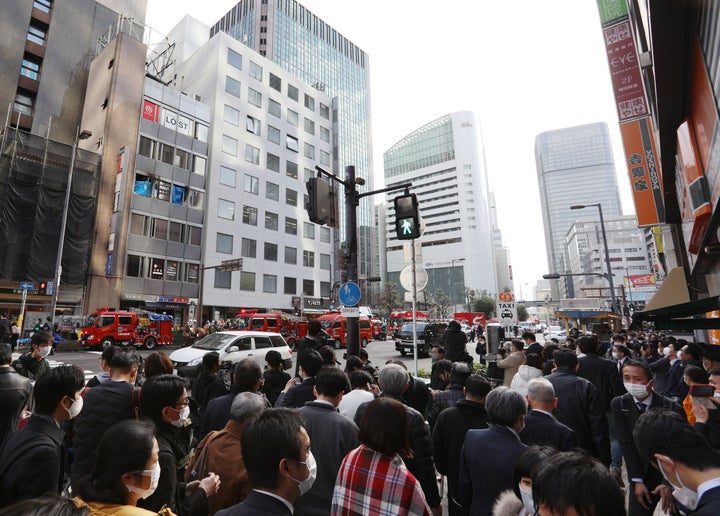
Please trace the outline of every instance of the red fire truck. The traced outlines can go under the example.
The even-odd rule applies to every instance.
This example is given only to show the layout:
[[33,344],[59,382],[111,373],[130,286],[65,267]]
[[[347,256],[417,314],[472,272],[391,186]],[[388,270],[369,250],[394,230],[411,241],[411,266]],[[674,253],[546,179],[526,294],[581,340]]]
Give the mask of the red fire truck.
[[297,343],[301,338],[307,334],[307,320],[285,313],[259,313],[255,310],[242,310],[236,317],[233,322],[233,327],[244,330],[263,331],[282,334],[291,350],[294,350]]
[[102,307],[86,317],[85,325],[80,329],[80,339],[82,347],[106,347],[110,345],[119,345],[123,346],[132,345],[149,349],[153,349],[159,345],[170,345],[173,341],[172,327],[173,323],[173,316],[145,311],[118,311],[112,308]]
[[[394,336],[396,331],[400,329],[405,322],[412,322],[413,316],[412,310],[403,310],[399,311],[392,311],[389,316],[388,333],[389,335]],[[426,321],[430,319],[430,314],[426,312],[416,311],[415,316],[417,321]]]

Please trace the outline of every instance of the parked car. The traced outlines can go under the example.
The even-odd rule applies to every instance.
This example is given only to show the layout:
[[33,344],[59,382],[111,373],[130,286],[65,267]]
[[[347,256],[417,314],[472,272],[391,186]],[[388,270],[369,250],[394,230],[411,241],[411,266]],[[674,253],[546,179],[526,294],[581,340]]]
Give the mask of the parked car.
[[555,337],[556,338],[559,333],[564,332],[563,328],[559,325],[554,324],[550,324],[547,331],[545,331],[543,335],[546,340],[548,340]]
[[[435,344],[439,343],[444,333],[448,326],[446,322],[423,322],[416,325],[418,356],[429,356],[430,348]],[[404,323],[396,334],[395,343],[395,348],[403,356],[414,353],[413,334],[413,323]]]
[[292,367],[292,353],[282,335],[268,332],[248,331],[221,331],[206,336],[196,342],[191,346],[176,350],[170,356],[177,374],[192,380],[199,375],[203,356],[212,351],[218,351],[221,365],[221,372],[228,384],[236,363],[245,358],[253,358],[264,370],[265,362],[265,356],[268,350],[274,349],[280,352],[283,360],[283,369],[287,370]]

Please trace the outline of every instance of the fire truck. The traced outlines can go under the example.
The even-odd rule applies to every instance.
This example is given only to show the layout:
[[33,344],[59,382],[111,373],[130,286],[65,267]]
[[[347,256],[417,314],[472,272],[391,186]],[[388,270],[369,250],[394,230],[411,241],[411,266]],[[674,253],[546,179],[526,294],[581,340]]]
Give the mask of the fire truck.
[[262,331],[282,334],[291,350],[294,350],[299,340],[307,334],[307,320],[287,313],[259,313],[255,310],[242,309],[237,315],[233,321],[233,328],[244,330]]
[[[413,321],[413,314],[412,310],[402,310],[400,311],[392,311],[389,316],[388,334],[394,337],[396,332],[401,328],[404,323]],[[417,321],[426,321],[430,319],[430,314],[426,312],[416,311],[415,316]]]
[[171,344],[173,340],[172,328],[173,322],[172,316],[139,310],[135,311],[120,311],[104,306],[87,316],[85,324],[80,330],[80,342],[82,347],[99,347],[104,348],[110,345],[126,346],[131,345],[148,349]]

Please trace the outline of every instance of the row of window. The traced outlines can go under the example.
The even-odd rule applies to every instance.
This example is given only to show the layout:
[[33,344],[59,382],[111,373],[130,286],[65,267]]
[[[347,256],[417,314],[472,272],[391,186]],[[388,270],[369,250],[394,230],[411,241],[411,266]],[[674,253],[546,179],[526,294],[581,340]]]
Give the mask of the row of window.
[[138,255],[128,254],[125,268],[127,277],[146,278],[157,280],[172,281],[181,281],[191,283],[198,283],[200,264],[188,262],[182,262],[177,260],[142,256]]
[[158,160],[164,163],[193,172],[200,175],[205,175],[207,163],[207,158],[179,148],[174,147],[173,145],[157,141],[141,135],[139,140],[138,153],[140,155],[154,160]]
[[174,204],[196,209],[202,210],[204,205],[204,192],[201,190],[193,189],[181,184],[177,184],[138,172],[135,174],[134,193],[141,196],[154,198]]
[[[226,254],[235,254],[233,249],[234,245],[234,236],[230,234],[216,233],[216,252]],[[257,258],[257,241],[253,239],[242,237],[240,255],[246,258]],[[271,261],[275,262],[279,261],[279,245],[271,242],[265,242],[263,245],[263,259],[267,261]],[[298,248],[291,246],[284,246],[283,263],[293,265],[298,265]],[[315,252],[308,250],[302,250],[302,264],[306,267],[315,267]],[[320,253],[320,269],[325,270],[330,270],[330,266],[331,258],[329,254]]]
[[[257,273],[245,271],[240,271],[240,291],[256,292]],[[223,271],[215,269],[215,273],[213,286],[216,288],[227,289],[232,289],[232,275],[231,271]],[[262,292],[274,294],[278,292],[278,276],[270,274],[262,274]],[[283,277],[283,294],[292,295],[297,295],[298,279],[293,277],[286,277]],[[302,294],[306,296],[315,296],[315,281],[308,279],[302,279]],[[329,296],[330,287],[330,283],[321,281],[320,286],[321,296]]]
[[198,246],[202,246],[202,227],[165,219],[136,213],[132,213],[130,219],[130,226],[129,230],[130,234],[140,236],[147,237]]
[[[223,133],[221,151],[226,154],[237,157],[239,149],[239,140]],[[253,145],[246,143],[244,153],[245,161],[260,166],[260,149]],[[299,144],[298,139],[291,135],[287,134],[285,140],[285,144],[286,148],[295,152],[299,152]],[[303,155],[314,162],[316,158],[316,151],[315,146],[306,142],[303,149]],[[266,167],[271,170],[279,171],[279,158],[268,152]],[[280,131],[272,126],[268,126],[268,140],[276,144],[280,144]],[[319,150],[319,160],[322,165],[330,166],[330,153],[322,150]],[[251,121],[247,125],[253,124],[253,128],[260,126],[255,126],[256,118]]]
[[[240,110],[226,104],[224,105],[223,120],[226,122],[239,127],[240,125]],[[247,115],[246,120],[246,130],[261,137],[261,121],[251,115]],[[280,119],[282,107],[279,103],[269,98],[268,109],[268,114]],[[280,130],[270,124],[267,124],[268,135],[268,139],[278,144],[280,143]],[[315,135],[316,129],[315,121],[303,116],[303,128],[305,132],[311,135]],[[288,108],[286,112],[288,123],[299,128],[299,114]],[[321,140],[330,144],[330,131],[327,127],[319,126],[319,132]]]

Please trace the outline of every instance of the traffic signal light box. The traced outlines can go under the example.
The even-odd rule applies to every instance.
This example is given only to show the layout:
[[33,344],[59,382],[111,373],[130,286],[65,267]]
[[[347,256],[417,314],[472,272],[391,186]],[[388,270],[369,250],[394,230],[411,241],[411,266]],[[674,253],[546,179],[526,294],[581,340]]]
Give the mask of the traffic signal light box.
[[417,196],[414,194],[406,194],[394,198],[396,235],[399,240],[406,240],[419,238],[420,234],[420,229]]
[[307,180],[306,186],[308,195],[306,207],[307,212],[311,221],[318,224],[328,224],[332,225],[331,214],[331,208],[333,200],[331,196],[331,191],[329,182],[325,179],[320,177],[313,177]]

